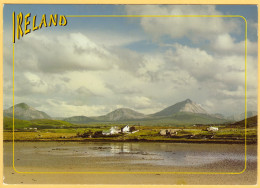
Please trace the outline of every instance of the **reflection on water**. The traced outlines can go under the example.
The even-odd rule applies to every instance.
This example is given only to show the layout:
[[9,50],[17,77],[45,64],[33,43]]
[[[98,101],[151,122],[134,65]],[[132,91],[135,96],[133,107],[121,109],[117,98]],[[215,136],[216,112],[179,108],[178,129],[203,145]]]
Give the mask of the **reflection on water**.
[[[187,144],[165,143],[59,143],[55,144],[47,143],[43,146],[34,143],[34,146],[27,146],[19,147],[19,151],[24,155],[30,156],[35,155],[39,157],[29,158],[27,159],[31,161],[44,158],[44,156],[62,157],[63,159],[68,158],[72,160],[76,160],[80,158],[92,158],[99,157],[107,158],[105,157],[115,158],[115,160],[102,160],[98,163],[117,163],[122,162],[130,164],[145,164],[156,165],[179,166],[196,166],[214,163],[226,160],[237,161],[244,161],[245,157],[244,149],[244,145],[203,144]],[[256,154],[247,154],[247,161],[256,161],[257,158]],[[126,160],[116,161],[118,158]]]

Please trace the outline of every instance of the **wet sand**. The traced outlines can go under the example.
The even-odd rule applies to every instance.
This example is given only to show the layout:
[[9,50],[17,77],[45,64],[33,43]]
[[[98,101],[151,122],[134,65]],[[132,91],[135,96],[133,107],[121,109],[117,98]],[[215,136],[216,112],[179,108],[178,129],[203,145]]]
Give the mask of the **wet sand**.
[[[191,185],[200,184],[256,184],[256,145],[249,145],[247,153],[248,157],[247,168],[242,174],[203,174],[206,173],[223,172],[234,173],[241,172],[244,168],[244,162],[241,158],[243,157],[244,149],[243,145],[203,144],[174,144],[166,143],[162,144],[148,143],[144,144],[136,143],[132,144],[112,143],[90,143],[86,144],[82,143],[59,143],[55,142],[43,143],[29,143],[31,142],[19,143],[15,143],[15,164],[16,170],[23,172],[46,172],[44,173],[16,173],[12,167],[12,143],[4,143],[4,182],[7,184],[88,184],[187,184]],[[195,172],[199,174],[178,174],[184,172],[191,173]],[[47,172],[61,172],[59,173],[45,173]],[[63,172],[73,172],[71,173],[61,173]],[[84,173],[86,172],[96,172],[94,173]],[[175,172],[171,174],[166,174],[170,172]]]

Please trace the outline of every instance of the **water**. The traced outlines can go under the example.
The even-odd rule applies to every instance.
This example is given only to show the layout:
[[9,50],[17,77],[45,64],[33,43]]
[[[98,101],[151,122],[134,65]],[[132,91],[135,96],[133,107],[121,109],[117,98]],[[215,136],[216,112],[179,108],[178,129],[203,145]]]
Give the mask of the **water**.
[[[235,144],[231,145],[223,144],[198,144],[176,143],[124,143],[120,142],[116,143],[104,143],[96,142],[92,143],[86,142],[68,142],[64,143],[58,142],[15,142],[15,166],[26,167],[32,167],[36,168],[43,167],[50,167],[61,168],[68,167],[73,168],[75,167],[85,169],[93,167],[107,168],[111,165],[119,167],[129,166],[144,165],[153,167],[157,166],[171,168],[181,167],[194,168],[207,165],[217,165],[218,163],[225,162],[237,163],[243,166],[245,159],[245,149],[244,145],[239,145]],[[11,165],[12,161],[12,143],[4,143],[4,157],[5,165]],[[247,153],[247,163],[256,163],[257,159],[256,149],[255,145],[249,145]]]

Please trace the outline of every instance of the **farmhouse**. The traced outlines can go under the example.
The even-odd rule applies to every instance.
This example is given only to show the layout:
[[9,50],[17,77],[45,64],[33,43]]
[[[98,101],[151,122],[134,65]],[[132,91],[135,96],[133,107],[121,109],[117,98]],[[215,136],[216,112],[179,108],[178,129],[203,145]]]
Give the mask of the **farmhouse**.
[[164,136],[167,135],[167,129],[161,129],[160,131],[160,135]]
[[136,130],[135,129],[135,128],[136,127],[127,125],[121,129],[121,132],[124,133],[131,133]]
[[111,127],[110,130],[108,130],[102,131],[102,134],[105,135],[112,135],[117,134],[121,132],[121,129],[115,126],[116,127]]
[[130,132],[130,127],[131,126],[127,125],[126,126],[122,128],[122,131],[123,133]]
[[214,132],[218,131],[218,128],[216,127],[208,127],[207,130],[210,131]]
[[171,135],[177,135],[179,130],[180,131],[182,130],[180,129],[161,129],[160,131],[160,135],[164,136],[169,135],[173,136]]
[[115,126],[116,127],[111,127],[110,131],[112,135],[113,134],[117,134],[121,132],[121,129]]

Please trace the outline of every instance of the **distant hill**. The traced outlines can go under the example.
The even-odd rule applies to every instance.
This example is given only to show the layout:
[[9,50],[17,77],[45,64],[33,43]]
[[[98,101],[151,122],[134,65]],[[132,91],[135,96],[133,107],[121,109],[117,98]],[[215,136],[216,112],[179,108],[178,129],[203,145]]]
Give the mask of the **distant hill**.
[[[235,114],[231,116],[226,117],[226,119],[234,121],[238,121],[246,119],[245,118],[245,113],[240,113],[242,114]],[[247,118],[249,118],[257,115],[257,111],[247,111]]]
[[117,109],[103,116],[96,117],[95,119],[99,121],[118,121],[131,120],[135,120],[139,119],[146,118],[146,115],[143,114],[135,111],[128,108],[119,108],[121,109]]
[[50,117],[54,120],[62,120],[68,117]]
[[194,102],[189,99],[186,100],[181,102],[179,102],[177,103],[164,109],[163,110],[158,112],[154,114],[151,115],[154,116],[170,116],[177,113],[182,112],[194,113],[203,114],[207,114],[207,111],[203,109],[200,105]]
[[[152,117],[145,119],[140,119],[138,122],[139,124],[148,125],[152,125],[150,126],[157,125],[163,125],[180,126],[198,124],[218,124],[225,123],[227,120],[215,117],[208,114],[202,114],[186,112],[179,112],[169,116],[164,116]],[[136,123],[137,121],[137,120],[135,121]]]
[[213,116],[217,118],[224,119],[225,119],[225,116],[224,115],[219,113],[214,113],[216,114],[211,114],[211,116]]
[[[247,118],[247,128],[256,127],[257,127],[257,116],[255,116]],[[242,128],[240,127],[244,128],[245,126],[245,119],[234,123],[229,126],[234,127],[238,127]]]
[[171,117],[172,119],[177,120],[180,122],[185,122],[187,124],[206,124],[215,124],[222,123],[226,122],[226,120],[221,118],[215,117],[209,114],[196,113],[186,112],[178,112],[180,113],[173,114]]
[[71,117],[63,119],[65,121],[76,124],[83,124],[95,121],[95,120],[92,119],[88,117],[84,116],[74,116],[72,117]]
[[[24,120],[41,119],[51,119],[51,117],[47,114],[45,112],[39,111],[28,105],[24,103],[19,103],[14,106],[14,117],[17,119]],[[11,117],[13,117],[13,107],[7,108],[9,109],[4,110],[4,116]]]
[[[26,128],[30,128],[45,129],[62,128],[66,128],[73,127],[74,125],[68,122],[63,121],[59,120],[42,119],[28,120],[24,120],[16,119],[15,118],[14,123],[15,130],[18,130]],[[5,131],[6,130],[12,130],[13,128],[13,118],[9,117],[5,117],[2,119],[4,119],[3,123]]]

